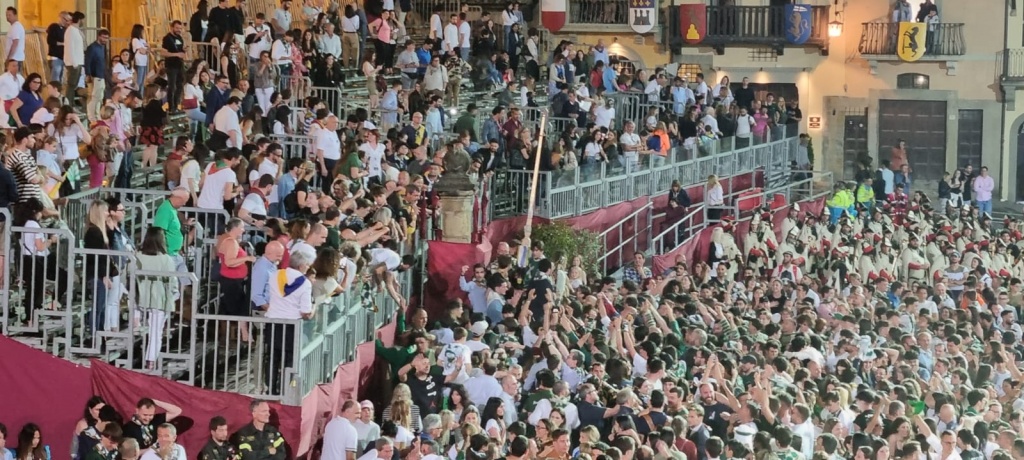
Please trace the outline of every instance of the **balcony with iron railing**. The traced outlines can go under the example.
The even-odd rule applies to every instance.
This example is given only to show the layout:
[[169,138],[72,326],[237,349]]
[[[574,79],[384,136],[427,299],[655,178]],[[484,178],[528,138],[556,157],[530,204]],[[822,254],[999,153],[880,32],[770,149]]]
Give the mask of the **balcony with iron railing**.
[[628,20],[629,14],[629,0],[582,0],[567,2],[567,15],[566,24],[561,31],[576,32],[627,32],[631,31]]
[[[713,46],[720,55],[727,46],[747,46],[751,45],[771,47],[781,54],[786,46],[816,46],[825,50],[828,45],[828,23],[830,19],[829,6],[812,6],[810,19],[811,33],[809,38],[803,45],[794,45],[786,38],[786,22],[785,7],[781,6],[707,6],[707,33],[698,46]],[[684,31],[680,30],[681,24],[679,7],[668,8],[666,32],[668,41],[675,48],[686,46],[682,38]]]
[[[874,60],[899,60],[897,53],[897,48],[899,40],[899,23],[881,22],[864,23],[860,40],[859,51],[862,56]],[[935,30],[927,33],[925,39],[925,55],[921,60],[929,61],[940,60],[947,61],[956,56],[963,56],[966,52],[966,46],[963,23],[941,23],[936,25]]]

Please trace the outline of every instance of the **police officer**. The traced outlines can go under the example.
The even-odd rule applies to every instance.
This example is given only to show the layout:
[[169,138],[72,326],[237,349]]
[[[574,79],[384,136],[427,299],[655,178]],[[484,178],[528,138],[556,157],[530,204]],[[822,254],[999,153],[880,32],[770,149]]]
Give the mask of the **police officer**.
[[269,405],[266,401],[258,400],[253,400],[250,406],[252,414],[252,421],[234,434],[232,443],[235,447],[241,460],[285,460],[285,440],[277,428],[269,423],[271,413]]
[[209,425],[210,435],[210,439],[200,453],[198,460],[235,460],[237,457],[237,451],[234,445],[228,443],[229,437],[228,424],[225,418],[221,416],[215,416],[210,421]]

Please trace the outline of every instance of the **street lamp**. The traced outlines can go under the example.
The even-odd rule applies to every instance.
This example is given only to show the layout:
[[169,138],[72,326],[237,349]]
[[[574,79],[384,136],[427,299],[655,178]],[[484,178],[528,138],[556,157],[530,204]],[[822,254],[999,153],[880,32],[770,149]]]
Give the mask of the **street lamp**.
[[840,37],[842,35],[843,29],[842,13],[839,9],[839,0],[834,0],[834,5],[833,9],[835,17],[833,21],[829,22],[828,27],[828,33],[829,37],[834,38]]

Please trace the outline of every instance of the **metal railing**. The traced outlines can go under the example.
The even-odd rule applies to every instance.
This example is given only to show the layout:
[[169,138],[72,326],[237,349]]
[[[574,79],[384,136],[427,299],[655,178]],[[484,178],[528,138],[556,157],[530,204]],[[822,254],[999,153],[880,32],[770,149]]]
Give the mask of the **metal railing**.
[[1024,79],[1024,49],[1007,49],[1003,51],[1004,55],[1004,79]]
[[[754,44],[774,46],[785,46],[790,44],[786,37],[787,23],[784,6],[707,6],[707,33],[700,44],[707,46],[721,46],[733,44]],[[831,19],[829,6],[811,6],[810,36],[805,44],[821,46],[828,44],[828,23]],[[682,37],[686,31],[680,30],[681,24],[680,11],[678,7],[667,8],[666,30],[669,41],[678,45],[682,44]]]
[[[82,248],[79,239],[87,230],[82,218],[92,201],[112,195],[119,197],[129,213],[123,227],[133,241],[140,241],[167,192],[100,188],[72,195],[64,212],[69,228],[12,227],[8,210],[0,209],[8,223],[1,231],[8,244],[2,248],[4,259],[0,304],[0,331],[37,348],[79,363],[97,357],[123,368],[151,373],[198,386],[296,404],[316,385],[331,380],[338,365],[354,358],[357,345],[373,340],[376,331],[402,309],[385,291],[357,277],[347,292],[319,303],[311,320],[293,321],[269,319],[259,316],[227,316],[218,311],[223,298],[217,270],[216,235],[230,217],[226,211],[197,208],[177,209],[186,239],[181,252],[187,271],[156,271],[139,264],[133,252]],[[37,234],[43,241],[51,239],[46,257],[22,246],[21,241],[33,241]],[[412,291],[411,276],[402,273],[396,280],[401,297],[408,299]],[[116,260],[119,273],[106,272],[105,257]],[[417,254],[422,250],[418,233],[412,239],[409,250]],[[261,234],[247,226],[245,240]],[[114,284],[107,290],[104,274]]]
[[[950,56],[965,55],[966,47],[963,23],[940,23],[935,26],[934,30],[929,30],[927,25],[925,37],[918,37],[919,43],[925,47],[925,55],[940,56]],[[899,38],[899,23],[885,22],[872,22],[863,24],[859,48],[860,54],[875,55],[896,55]]]
[[568,9],[568,24],[593,25],[624,25],[628,24],[628,18],[629,4],[628,0],[603,0],[595,1],[566,2]]
[[611,273],[636,252],[646,252],[646,246],[650,241],[653,218],[653,202],[648,202],[635,211],[624,217],[599,234],[599,238],[602,243],[603,249],[599,261],[602,266],[602,273]]
[[[734,194],[734,198],[747,197],[756,197],[766,206],[816,200],[831,193],[833,188],[834,173],[823,171],[804,171],[794,173],[794,180],[780,186],[761,190],[751,190],[752,194],[744,193]],[[708,206],[701,204],[674,222],[667,226],[652,238],[650,243],[651,253],[657,255],[669,253],[700,233],[700,231],[717,222],[708,219],[707,214]],[[738,200],[734,200],[726,209],[740,222],[751,219],[753,213],[742,212],[742,205]],[[774,199],[778,195],[783,199]]]
[[[788,172],[797,147],[797,139],[784,134],[780,140],[738,148],[734,139],[730,138],[703,146],[682,147],[672,150],[662,165],[655,161],[653,167],[650,159],[636,163],[623,160],[621,165],[605,163],[586,165],[571,170],[543,171],[539,172],[539,182],[535,213],[538,217],[553,219],[583,215],[594,210],[638,198],[667,192],[673,180],[679,180],[684,188],[705,181],[710,174],[726,177],[764,169],[766,179],[788,181]],[[532,170],[503,170],[497,172],[492,180],[490,197],[491,215],[495,218],[526,214]]]

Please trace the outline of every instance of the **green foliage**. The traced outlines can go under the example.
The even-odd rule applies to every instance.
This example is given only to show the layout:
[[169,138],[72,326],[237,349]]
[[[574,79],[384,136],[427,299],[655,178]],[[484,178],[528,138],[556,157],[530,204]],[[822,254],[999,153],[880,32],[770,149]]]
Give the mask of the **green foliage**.
[[533,227],[531,241],[544,241],[546,256],[556,262],[555,255],[564,255],[568,266],[576,255],[582,256],[582,261],[589,278],[602,275],[598,261],[604,249],[599,234],[590,231],[575,229],[564,222],[557,221],[551,223],[543,224]]

